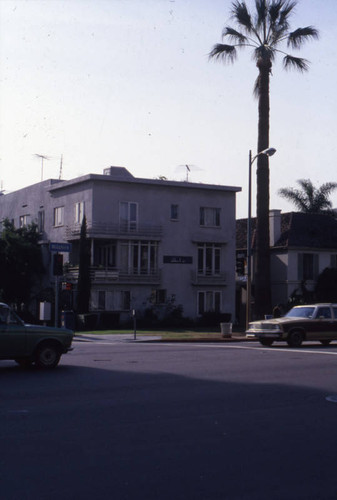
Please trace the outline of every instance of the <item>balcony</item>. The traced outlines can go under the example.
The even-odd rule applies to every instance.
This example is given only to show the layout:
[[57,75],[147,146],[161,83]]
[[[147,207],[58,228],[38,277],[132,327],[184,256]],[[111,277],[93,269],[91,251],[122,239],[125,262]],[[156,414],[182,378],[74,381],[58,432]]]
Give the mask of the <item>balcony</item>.
[[223,286],[227,284],[226,281],[226,273],[220,273],[214,274],[208,273],[202,274],[195,271],[192,271],[191,276],[192,285],[218,285]]
[[[131,226],[127,224],[93,222],[87,221],[87,238],[111,238],[145,239],[160,240],[162,233],[162,226],[147,224],[138,224],[134,226]],[[66,227],[66,238],[68,241],[80,239],[81,224],[74,224]]]
[[[148,273],[139,273],[130,271],[129,273],[115,268],[99,268],[91,266],[90,271],[90,275],[91,283],[95,285],[104,284],[154,284],[159,285],[161,281],[161,270],[152,271]],[[65,280],[73,283],[77,282],[78,278],[79,270],[78,266],[71,266],[66,270],[64,277]]]

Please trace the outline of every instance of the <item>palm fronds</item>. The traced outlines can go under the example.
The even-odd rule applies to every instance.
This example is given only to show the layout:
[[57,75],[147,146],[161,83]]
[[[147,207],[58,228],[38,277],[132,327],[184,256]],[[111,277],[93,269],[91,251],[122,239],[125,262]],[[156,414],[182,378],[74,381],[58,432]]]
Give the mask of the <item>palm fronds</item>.
[[328,196],[337,188],[337,182],[328,182],[316,189],[310,179],[301,179],[296,182],[300,185],[301,189],[289,188],[283,188],[279,189],[278,194],[282,197],[293,203],[300,212],[309,213],[332,213],[332,203]]
[[209,54],[209,59],[214,58],[217,60],[223,60],[229,62],[234,62],[235,59],[237,54],[236,55],[236,50],[235,46],[223,44],[216,44],[213,48],[211,52]]
[[306,40],[311,39],[317,39],[319,35],[318,34],[318,30],[311,26],[310,26],[303,28],[299,28],[292,32],[288,35],[287,45],[292,47],[296,49],[300,48],[301,46]]
[[283,60],[283,64],[285,69],[289,69],[294,68],[302,72],[307,71],[309,67],[309,63],[306,59],[300,58],[299,58],[286,54]]

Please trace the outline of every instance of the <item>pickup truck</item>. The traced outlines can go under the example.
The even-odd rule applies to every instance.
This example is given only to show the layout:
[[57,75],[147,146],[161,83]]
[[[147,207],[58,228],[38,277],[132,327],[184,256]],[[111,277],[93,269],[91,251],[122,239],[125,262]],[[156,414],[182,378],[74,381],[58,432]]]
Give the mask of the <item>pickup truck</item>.
[[27,367],[34,364],[39,368],[48,369],[56,367],[59,362],[61,355],[72,350],[71,346],[74,334],[72,330],[61,328],[25,324],[13,310],[6,303],[0,303],[0,360],[15,360],[20,366]]

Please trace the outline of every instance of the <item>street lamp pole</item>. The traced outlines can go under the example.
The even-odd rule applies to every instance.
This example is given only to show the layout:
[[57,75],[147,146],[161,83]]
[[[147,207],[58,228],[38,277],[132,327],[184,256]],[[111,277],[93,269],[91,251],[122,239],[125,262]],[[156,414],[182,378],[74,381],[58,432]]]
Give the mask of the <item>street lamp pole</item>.
[[252,166],[254,162],[259,155],[264,154],[268,156],[272,156],[277,150],[274,148],[268,148],[258,153],[252,158],[252,152],[253,151],[249,150],[249,159],[248,182],[248,207],[247,230],[247,275],[246,288],[247,286],[246,295],[246,329],[248,329],[251,315],[251,292],[252,274],[251,269],[252,261],[252,235],[251,224],[252,220],[251,213],[251,203],[252,179],[251,181]]

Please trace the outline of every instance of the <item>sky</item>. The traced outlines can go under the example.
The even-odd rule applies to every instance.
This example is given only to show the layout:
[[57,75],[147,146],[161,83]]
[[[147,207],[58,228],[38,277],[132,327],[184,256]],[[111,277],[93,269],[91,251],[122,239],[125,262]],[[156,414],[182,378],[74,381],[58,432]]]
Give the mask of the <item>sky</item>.
[[[164,176],[170,180],[185,181],[187,172],[185,165],[189,165],[188,181],[241,187],[243,191],[237,194],[237,218],[247,217],[249,149],[255,156],[257,144],[257,100],[252,96],[257,69],[249,51],[240,51],[234,65],[210,61],[208,55],[214,44],[221,42],[221,32],[225,25],[234,26],[230,14],[232,0],[0,0],[0,178],[2,189],[8,192],[51,178],[69,179],[89,173],[103,173],[103,169],[110,166],[124,166],[136,177],[153,178]],[[292,54],[310,60],[310,70],[305,73],[283,70],[281,57],[275,60],[271,80],[270,143],[277,151],[270,161],[270,209],[294,210],[294,206],[277,194],[281,187],[296,187],[297,179],[310,179],[317,188],[325,182],[336,181],[337,118],[336,113],[337,63],[336,50],[337,0],[300,0],[291,19],[291,30],[313,24],[320,32],[320,39],[306,43],[300,51]],[[337,208],[337,190],[330,198]],[[247,0],[247,5],[253,9],[254,1]],[[255,173],[252,188],[255,201]]]

